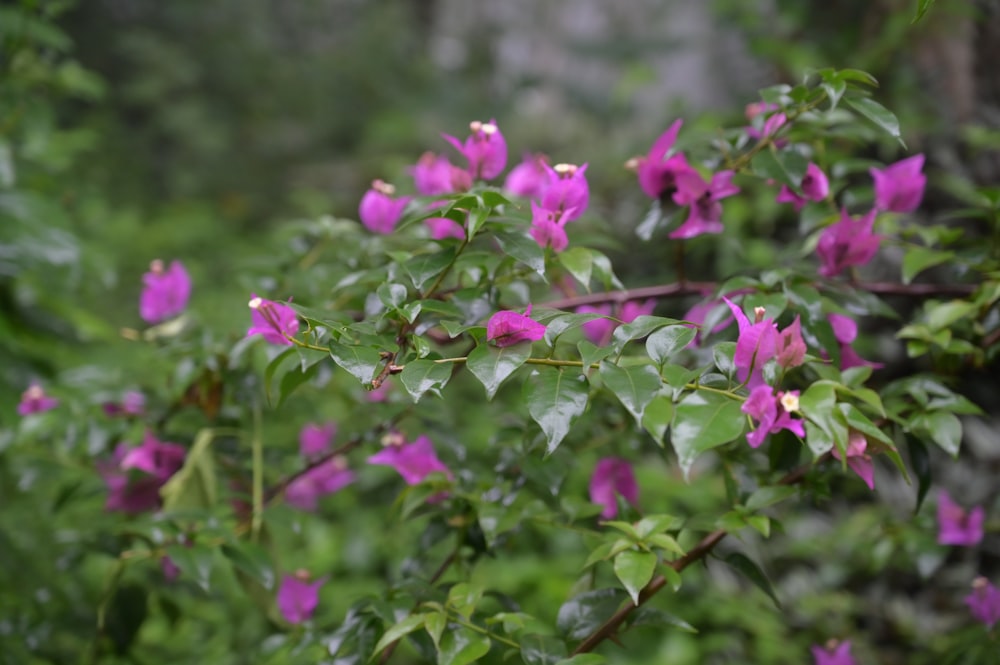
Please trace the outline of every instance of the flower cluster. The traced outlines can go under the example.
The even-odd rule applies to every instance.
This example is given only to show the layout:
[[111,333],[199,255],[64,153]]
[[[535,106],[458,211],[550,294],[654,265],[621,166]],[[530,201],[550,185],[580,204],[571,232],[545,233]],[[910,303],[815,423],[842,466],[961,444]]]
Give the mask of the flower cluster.
[[336,427],[333,423],[324,425],[306,424],[300,432],[300,453],[309,465],[305,471],[295,477],[285,488],[285,499],[288,504],[301,510],[311,512],[317,509],[319,499],[342,489],[355,480],[355,474],[347,466],[346,459],[341,456],[335,456],[328,459],[323,459],[330,451]]
[[183,465],[187,450],[178,444],[159,441],[151,432],[147,432],[142,444],[135,448],[123,443],[117,446],[110,461],[99,463],[98,470],[103,478],[109,492],[105,506],[106,510],[130,513],[139,513],[158,509],[162,503],[159,490]]

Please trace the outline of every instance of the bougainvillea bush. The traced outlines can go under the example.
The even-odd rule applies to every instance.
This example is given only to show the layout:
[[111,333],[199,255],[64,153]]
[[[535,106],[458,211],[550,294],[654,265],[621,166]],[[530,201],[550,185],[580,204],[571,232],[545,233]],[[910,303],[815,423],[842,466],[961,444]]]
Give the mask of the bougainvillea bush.
[[[0,631],[10,662],[523,663],[996,663],[999,607],[995,498],[966,483],[939,481],[962,447],[963,419],[981,413],[959,378],[994,368],[997,345],[997,188],[967,188],[967,200],[931,216],[920,208],[929,184],[922,154],[907,154],[895,116],[875,100],[875,81],[861,71],[828,69],[811,73],[800,85],[768,88],[746,108],[746,123],[703,134],[676,120],[637,157],[579,154],[544,156],[505,142],[502,118],[470,122],[468,133],[442,134],[406,173],[386,173],[360,200],[355,220],[330,217],[288,224],[261,253],[259,270],[245,277],[247,313],[228,330],[205,330],[189,310],[209,284],[192,283],[183,257],[152,257],[139,304],[122,315],[122,345],[146,345],[149,365],[113,386],[90,383],[86,374],[25,386],[16,433],[1,452],[7,476],[18,481],[3,496],[33,523],[6,521],[1,550],[32,568],[5,571]],[[637,175],[631,197],[645,197],[650,212],[630,225],[643,241],[663,248],[665,283],[628,288],[607,254],[587,245],[601,216],[591,209],[588,160],[621,161]],[[715,272],[691,261],[725,237],[747,238],[757,233],[778,239],[774,265],[760,272],[734,261]]]

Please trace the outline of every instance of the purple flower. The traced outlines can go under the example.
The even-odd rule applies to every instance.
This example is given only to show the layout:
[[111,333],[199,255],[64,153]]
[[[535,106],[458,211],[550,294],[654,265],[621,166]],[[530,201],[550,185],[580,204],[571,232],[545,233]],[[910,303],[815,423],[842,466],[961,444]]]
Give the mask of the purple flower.
[[926,184],[926,176],[921,172],[924,164],[924,156],[919,154],[895,163],[882,170],[871,168],[870,173],[874,179],[875,206],[878,210],[905,213],[914,211],[921,202]]
[[300,454],[307,459],[313,459],[328,453],[337,430],[336,424],[331,422],[321,425],[313,423],[308,423],[301,428],[299,435]]
[[758,448],[764,441],[768,434],[776,433],[783,429],[787,429],[801,438],[805,436],[803,420],[791,418],[791,412],[798,410],[798,391],[790,391],[774,395],[772,389],[766,385],[760,385],[753,389],[741,408],[742,412],[758,421],[756,428],[747,434],[747,442],[753,448]]
[[542,163],[549,176],[549,184],[542,197],[541,206],[546,209],[557,212],[565,216],[565,221],[572,221],[580,217],[585,211],[589,204],[589,185],[585,175],[588,164],[578,165],[561,163],[552,167]]
[[[752,126],[746,127],[746,132],[748,136],[758,141],[774,135],[787,121],[787,117],[783,112],[779,112],[772,115],[765,120],[761,130],[759,130]],[[785,143],[776,141],[775,145],[780,147]]]
[[[583,333],[594,345],[603,345],[609,341],[614,330],[618,327],[619,322],[605,318],[586,322],[582,326]],[[635,301],[629,301],[623,304],[617,318],[623,323],[630,323],[640,316],[651,314],[655,308],[656,301],[652,299],[643,302]],[[593,313],[611,315],[612,311],[609,304],[597,306],[581,306],[575,311],[579,313]]]
[[541,154],[525,154],[521,163],[514,167],[508,174],[503,187],[506,192],[527,198],[534,199],[541,198],[550,184],[550,177],[545,167],[547,163],[547,157]]
[[453,145],[468,161],[468,172],[473,179],[491,180],[499,175],[506,165],[507,157],[507,148],[505,140],[494,119],[487,123],[475,121],[470,123],[471,134],[463,143],[453,136],[442,134],[443,138]]
[[798,213],[807,200],[820,201],[824,200],[829,193],[829,182],[824,172],[814,163],[810,162],[800,184],[804,197],[798,195],[786,185],[783,186],[775,200],[780,203],[792,203]]
[[369,402],[377,403],[380,402],[384,402],[388,400],[391,384],[387,379],[377,388],[365,392],[365,399]]
[[984,577],[977,577],[972,584],[973,592],[964,599],[974,618],[986,625],[989,630],[1000,620],[1000,590]]
[[111,461],[98,463],[98,470],[110,491],[104,508],[109,511],[119,511],[133,514],[156,509],[161,505],[160,489],[183,465],[186,450],[178,444],[159,442],[151,433],[147,432],[142,445],[138,447],[130,447],[124,443],[117,445]]
[[857,324],[854,320],[847,316],[831,312],[827,317],[831,325],[835,337],[840,344],[841,362],[841,370],[859,366],[869,366],[876,370],[884,366],[880,363],[865,360],[858,355],[851,346],[858,334]]
[[755,321],[752,325],[742,309],[724,296],[723,301],[727,304],[737,321],[739,330],[734,359],[737,370],[737,378],[751,389],[763,384],[762,366],[776,354],[778,333],[776,324],[769,318],[764,318],[764,308],[756,308],[755,313]]
[[613,519],[618,513],[616,494],[619,494],[634,506],[638,503],[638,487],[631,464],[626,459],[609,457],[598,461],[594,469],[589,486],[591,502],[602,506],[601,519]]
[[103,410],[107,415],[112,417],[123,416],[138,416],[144,414],[145,404],[145,397],[141,392],[133,391],[126,391],[124,394],[120,403],[112,402],[107,402],[102,405]]
[[569,219],[570,212],[557,212],[541,207],[533,201],[531,202],[532,216],[530,233],[542,249],[550,245],[556,253],[565,250],[568,245],[568,238],[565,230],[565,226]]
[[350,484],[355,480],[355,474],[347,468],[346,460],[342,457],[338,456],[314,466],[295,478],[285,489],[285,501],[290,505],[301,510],[311,512],[315,511],[318,506],[318,500],[322,497],[336,492]]
[[537,341],[544,337],[546,330],[545,326],[531,319],[530,315],[532,306],[528,305],[524,314],[505,310],[499,311],[492,315],[487,324],[487,341],[494,341],[497,346],[502,348],[526,341]]
[[840,221],[824,229],[819,239],[816,250],[822,264],[818,273],[827,277],[835,276],[849,266],[861,266],[867,264],[878,251],[881,237],[872,233],[877,210],[873,209],[863,217],[856,219],[850,217],[843,209]]
[[[858,431],[851,430],[848,437],[847,454],[847,464],[865,483],[870,489],[874,491],[874,466],[871,456],[866,452],[868,444],[866,437]],[[832,455],[838,460],[842,459],[839,449],[835,446],[832,451]]]
[[673,195],[673,199],[676,204],[690,207],[688,218],[682,225],[670,233],[669,237],[675,239],[683,239],[695,237],[699,235],[722,233],[723,227],[721,222],[722,208],[721,199],[737,194],[741,190],[730,182],[733,176],[733,171],[722,171],[714,174],[711,181],[707,183],[694,169],[678,173],[676,178],[677,190]]
[[380,180],[374,180],[370,189],[364,194],[359,205],[359,219],[366,228],[372,232],[385,235],[392,233],[411,197],[403,197],[393,198],[395,187]]
[[806,351],[806,345],[801,335],[801,328],[800,317],[796,316],[792,324],[779,332],[776,342],[776,358],[778,365],[786,369],[800,365],[804,362]]
[[952,500],[949,494],[942,489],[938,495],[937,515],[938,527],[938,542],[943,545],[974,546],[981,542],[983,535],[983,527],[985,514],[982,506],[976,506],[968,512]]
[[367,459],[368,464],[392,466],[409,486],[420,483],[431,472],[442,472],[450,479],[454,478],[452,474],[436,455],[432,441],[424,434],[411,443],[406,443],[404,438],[398,434],[386,437],[387,445],[379,452]]
[[472,183],[470,177],[466,171],[450,163],[447,157],[430,152],[425,152],[419,159],[416,165],[410,168],[410,172],[414,179],[414,187],[419,194],[426,196],[437,196],[470,189]]
[[327,578],[323,577],[310,584],[308,571],[300,570],[293,575],[283,575],[277,594],[277,606],[284,619],[291,624],[300,624],[311,618],[318,604],[320,588],[326,583]]
[[41,386],[36,383],[32,383],[22,394],[17,410],[18,414],[22,416],[26,416],[31,414],[40,413],[54,409],[58,406],[59,400],[46,394]]
[[667,156],[675,142],[683,121],[679,118],[655,141],[647,155],[633,158],[626,163],[626,167],[636,171],[640,187],[648,197],[658,200],[663,199],[677,188],[677,175],[692,170],[682,153]]
[[151,262],[149,271],[143,275],[144,288],[140,298],[140,317],[149,324],[155,324],[180,314],[185,309],[191,293],[191,279],[180,261],[172,261],[168,270],[164,271],[163,262],[158,259]]
[[811,649],[814,659],[814,665],[855,665],[856,662],[850,653],[851,645],[849,641],[838,642],[837,640],[830,640],[825,646],[813,645]]
[[263,299],[253,294],[248,304],[251,310],[251,326],[247,332],[247,336],[259,334],[270,344],[291,346],[293,343],[289,338],[294,336],[298,331],[299,323],[294,310],[285,304]]
[[432,239],[441,240],[450,237],[456,238],[460,240],[464,240],[466,236],[465,230],[463,226],[457,222],[449,218],[443,217],[427,218],[423,221],[429,230]]

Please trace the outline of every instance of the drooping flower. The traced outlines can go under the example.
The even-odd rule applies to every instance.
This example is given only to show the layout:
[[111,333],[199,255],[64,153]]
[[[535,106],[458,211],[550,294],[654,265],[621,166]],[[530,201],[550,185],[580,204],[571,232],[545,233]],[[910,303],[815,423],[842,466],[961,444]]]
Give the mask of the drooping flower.
[[326,576],[313,582],[309,582],[310,576],[309,571],[299,570],[293,575],[283,575],[277,594],[277,606],[283,618],[291,624],[303,623],[312,617],[318,605],[320,588],[327,582]]
[[36,383],[32,383],[22,394],[17,409],[18,414],[22,416],[49,411],[57,407],[59,403],[59,400],[46,394],[42,386]]
[[654,200],[663,200],[677,189],[677,175],[692,170],[681,152],[668,156],[675,142],[683,121],[679,118],[654,142],[647,155],[631,158],[625,166],[636,171],[640,187],[645,194]]
[[883,364],[866,360],[860,357],[853,349],[852,345],[858,334],[857,323],[848,316],[835,313],[830,313],[827,318],[831,325],[835,337],[840,344],[841,370],[859,366],[867,366],[877,369],[883,367]]
[[487,340],[492,341],[499,347],[507,347],[521,342],[541,340],[544,336],[546,331],[546,326],[530,318],[532,305],[528,305],[524,314],[505,310],[499,311],[492,315],[487,324]]
[[300,454],[307,459],[314,459],[323,455],[330,450],[332,442],[337,430],[336,423],[329,422],[325,424],[308,423],[302,427],[299,434]]
[[768,385],[760,385],[753,389],[741,408],[742,412],[758,421],[756,428],[747,434],[747,442],[753,448],[758,448],[764,441],[768,434],[776,433],[783,429],[787,429],[801,438],[805,437],[804,424],[802,420],[792,418],[791,413],[798,410],[798,391],[791,391],[775,394]]
[[824,172],[815,163],[810,163],[801,181],[800,186],[804,196],[800,196],[784,184],[775,200],[780,203],[792,203],[796,211],[801,210],[807,200],[818,201],[824,200],[829,193],[829,182]]
[[776,342],[776,358],[778,365],[786,369],[801,365],[804,361],[807,348],[801,334],[801,326],[800,317],[796,316],[792,324],[779,332]]
[[[870,489],[874,491],[874,466],[871,456],[866,452],[868,444],[867,439],[862,433],[855,430],[850,430],[848,438],[847,452],[847,464],[865,483]],[[838,460],[842,459],[839,449],[835,446],[832,450],[832,455]]]
[[532,200],[531,204],[532,216],[530,234],[542,248],[550,246],[556,252],[560,252],[566,249],[569,241],[565,230],[565,226],[572,211],[559,213],[542,207]]
[[751,323],[742,309],[727,298],[722,297],[737,321],[739,331],[734,357],[734,363],[737,369],[737,378],[751,389],[763,384],[762,366],[776,354],[778,333],[776,325],[772,319],[764,317],[764,308],[755,309],[755,322]]
[[897,162],[882,169],[869,169],[874,181],[875,206],[878,210],[905,213],[914,211],[919,205],[922,199],[926,184],[926,176],[921,172],[924,164],[924,154],[919,154]]
[[191,280],[186,270],[180,262],[175,260],[170,263],[169,269],[164,270],[163,262],[158,259],[151,262],[149,271],[143,275],[144,287],[140,297],[140,317],[149,324],[155,324],[178,315],[184,311],[189,300],[192,286]]
[[983,528],[985,513],[982,506],[976,506],[968,512],[955,502],[945,490],[941,490],[938,495],[937,515],[938,529],[938,543],[944,545],[967,546],[974,546],[981,542],[983,535]]
[[840,221],[824,229],[819,239],[816,250],[822,264],[818,272],[825,277],[835,276],[848,267],[866,265],[878,251],[881,237],[872,233],[877,210],[873,209],[863,217],[854,219],[843,209]]
[[721,220],[722,210],[721,200],[738,193],[740,189],[731,183],[733,171],[721,171],[713,175],[710,182],[706,182],[697,171],[690,170],[679,173],[676,177],[677,190],[673,195],[673,199],[676,204],[689,207],[689,213],[685,222],[669,234],[670,239],[683,239],[695,237],[699,235],[722,233],[723,227]]
[[577,219],[584,213],[589,204],[589,185],[585,175],[588,164],[578,165],[561,163],[552,167],[543,163],[545,169],[549,176],[549,183],[542,197],[541,207],[564,215],[567,222]]
[[531,199],[537,199],[541,198],[550,185],[551,180],[545,166],[548,162],[547,157],[541,154],[526,154],[521,162],[508,173],[503,188],[505,192]]
[[392,233],[411,197],[402,197],[394,198],[395,187],[379,179],[373,181],[371,187],[362,198],[359,205],[359,219],[366,228],[375,233],[386,235]]
[[293,336],[297,333],[299,326],[297,316],[292,308],[284,304],[264,299],[253,294],[248,304],[251,310],[251,326],[247,332],[247,336],[260,335],[270,344],[291,346],[293,342],[288,338]]
[[443,138],[453,145],[468,161],[468,171],[473,179],[491,180],[499,175],[506,166],[507,156],[507,148],[505,140],[494,119],[487,123],[476,121],[470,123],[471,134],[463,143],[453,136],[442,134]]
[[408,444],[400,434],[391,434],[384,438],[385,447],[379,452],[367,459],[368,464],[392,466],[402,477],[405,482],[410,485],[418,484],[429,474],[433,472],[442,472],[450,479],[454,478],[452,473],[437,456],[434,450],[432,441],[425,435],[421,435],[414,441]]
[[338,456],[316,465],[295,478],[285,489],[285,501],[290,505],[301,510],[312,512],[317,509],[319,498],[334,493],[352,483],[355,479],[355,473],[349,469],[345,458]]
[[[585,336],[596,345],[606,344],[611,338],[613,331],[619,326],[619,322],[606,318],[585,322],[581,327]],[[640,316],[652,314],[657,302],[653,299],[642,302],[636,301],[628,301],[622,305],[617,318],[623,323],[630,323]],[[581,306],[576,309],[577,313],[593,313],[611,315],[612,310],[610,305],[605,304],[596,306]]]
[[417,163],[408,170],[413,177],[415,190],[420,194],[426,196],[437,196],[450,193],[464,191],[470,188],[472,183],[469,174],[464,170],[450,163],[446,156],[433,153],[428,151],[421,155]]
[[972,584],[973,592],[964,599],[974,618],[984,624],[990,630],[1000,619],[1000,590],[984,577],[977,577]]
[[124,443],[117,445],[111,461],[98,463],[98,470],[110,491],[104,507],[109,511],[119,511],[133,514],[156,509],[161,505],[160,488],[183,466],[186,450],[180,445],[157,440],[153,434],[147,432],[141,446],[131,447]]
[[464,227],[454,220],[446,217],[425,218],[424,222],[430,231],[431,239],[440,240],[451,237],[461,240],[465,239],[466,235]]
[[107,415],[112,417],[123,416],[137,416],[143,414],[145,407],[145,397],[141,392],[135,391],[126,391],[122,397],[121,402],[107,402],[101,405]]
[[600,459],[595,466],[589,485],[590,498],[592,503],[604,506],[601,515],[601,519],[612,519],[617,516],[618,510],[616,495],[620,495],[634,506],[638,503],[638,487],[631,464],[625,459],[613,457],[608,457]]
[[825,646],[815,645],[811,647],[812,654],[814,658],[814,665],[856,665],[856,662],[850,653],[851,647],[850,641],[844,641],[830,640]]

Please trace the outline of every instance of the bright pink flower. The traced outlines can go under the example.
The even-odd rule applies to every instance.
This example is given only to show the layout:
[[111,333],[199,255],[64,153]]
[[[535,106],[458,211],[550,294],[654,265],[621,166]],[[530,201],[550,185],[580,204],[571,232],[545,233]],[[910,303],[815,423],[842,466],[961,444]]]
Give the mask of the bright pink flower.
[[791,391],[774,395],[772,389],[766,385],[760,385],[753,389],[741,408],[742,412],[758,421],[756,428],[747,434],[747,442],[753,448],[758,448],[764,441],[768,434],[776,433],[783,429],[787,429],[801,438],[805,437],[804,424],[802,420],[791,418],[791,412],[798,409],[798,391]]
[[151,433],[147,431],[144,438],[142,445],[129,449],[121,459],[118,467],[123,470],[136,469],[144,472],[164,482],[183,466],[186,450],[183,446],[173,443],[161,442]]
[[437,155],[431,152],[425,152],[409,170],[414,179],[414,187],[419,194],[426,196],[437,196],[456,192],[465,191],[471,187],[471,179],[466,171],[450,163],[447,157],[443,155]]
[[722,208],[721,199],[737,194],[741,190],[730,182],[733,176],[733,171],[722,171],[714,174],[711,182],[707,182],[693,169],[678,174],[676,178],[677,190],[673,195],[674,202],[683,206],[690,206],[689,215],[684,223],[669,234],[669,238],[680,239],[691,238],[699,235],[722,233],[723,227],[721,222]]
[[292,624],[302,623],[311,618],[316,609],[319,599],[319,590],[327,581],[326,577],[321,578],[310,584],[308,571],[300,570],[293,575],[284,575],[277,594],[277,605],[281,614],[286,621]]
[[405,482],[410,485],[415,485],[423,481],[426,476],[433,472],[442,472],[450,479],[454,478],[452,473],[437,456],[434,450],[432,441],[424,434],[411,443],[406,443],[401,435],[390,435],[388,444],[379,452],[367,459],[368,464],[392,466],[402,477]]
[[375,233],[386,235],[392,233],[411,197],[402,197],[394,198],[395,187],[380,180],[374,180],[369,190],[364,195],[359,205],[359,219],[366,228]]
[[801,334],[800,316],[796,316],[792,324],[779,332],[776,342],[776,358],[778,365],[787,369],[803,364],[807,348]]
[[633,158],[626,163],[626,167],[636,171],[640,187],[646,195],[655,200],[664,199],[677,189],[677,175],[692,170],[681,152],[668,157],[682,125],[682,120],[678,119],[655,141],[647,155]]
[[470,123],[471,134],[463,143],[453,136],[442,134],[443,138],[453,145],[468,161],[468,171],[473,179],[491,180],[499,175],[506,166],[507,156],[507,148],[505,140],[494,119],[487,123],[476,121]]
[[123,416],[136,416],[144,414],[145,404],[145,397],[141,392],[133,391],[126,391],[124,394],[120,403],[112,402],[107,402],[102,405],[103,410],[107,415],[112,417]]
[[632,506],[637,505],[639,490],[631,464],[626,459],[611,457],[600,459],[594,469],[589,486],[590,499],[592,503],[604,506],[601,515],[601,519],[613,519],[618,513],[616,494],[622,495]]
[[568,239],[565,229],[571,211],[561,213],[546,209],[531,201],[532,217],[530,233],[542,249],[549,246],[556,252],[564,251],[568,245]]
[[321,456],[330,451],[333,439],[337,431],[337,425],[331,422],[322,425],[314,423],[308,423],[302,427],[299,434],[300,454],[307,459],[313,459]]
[[270,344],[291,346],[292,342],[288,337],[294,337],[299,327],[297,316],[292,308],[284,304],[264,299],[252,294],[252,299],[248,302],[251,310],[251,326],[248,330],[247,336],[259,334]]
[[140,317],[148,323],[155,324],[181,314],[187,305],[191,292],[192,284],[188,273],[179,261],[172,261],[168,270],[165,271],[161,260],[157,259],[151,262],[149,271],[143,275],[144,288],[140,298]]
[[532,199],[541,198],[550,185],[550,177],[545,167],[548,162],[546,156],[539,154],[525,154],[521,163],[514,167],[508,174],[503,187],[504,191],[519,196]]
[[926,176],[921,172],[924,164],[924,156],[919,154],[894,163],[881,170],[873,168],[869,170],[874,180],[875,206],[878,210],[904,213],[913,211],[920,205],[926,185]]
[[877,210],[873,209],[864,216],[855,220],[843,210],[840,221],[824,229],[819,239],[816,250],[822,264],[818,273],[827,277],[835,276],[848,267],[865,265],[874,257],[879,248],[881,237],[872,233]]
[[814,659],[814,665],[857,665],[850,652],[851,648],[851,643],[847,640],[838,643],[836,640],[832,640],[825,646],[813,645],[811,649]]
[[824,172],[814,163],[810,162],[800,184],[804,197],[798,195],[786,185],[783,186],[775,200],[780,203],[792,203],[797,211],[801,210],[807,200],[818,201],[824,200],[829,193],[829,182]]
[[954,502],[946,491],[941,490],[938,495],[937,515],[938,529],[938,542],[943,545],[968,546],[975,546],[983,540],[983,528],[985,513],[982,506],[977,506],[967,512],[961,506]]
[[526,341],[537,341],[544,337],[546,330],[545,326],[531,319],[530,315],[532,306],[528,305],[524,314],[505,310],[494,313],[487,323],[487,341],[494,341],[497,346],[502,348]]
[[355,474],[347,468],[346,460],[341,457],[335,457],[316,465],[295,478],[285,489],[285,500],[289,505],[304,511],[312,512],[317,509],[319,498],[334,493],[355,481]]
[[[868,444],[866,437],[858,431],[851,430],[848,437],[847,454],[847,464],[865,483],[870,489],[874,491],[874,466],[871,456],[866,452]],[[839,449],[835,446],[832,451],[832,455],[838,460],[842,459]]]
[[589,186],[585,173],[588,165],[577,166],[573,164],[558,164],[552,167],[544,163],[542,164],[549,176],[549,184],[542,197],[541,206],[546,209],[560,213],[565,216],[566,221],[572,221],[580,217],[585,211],[589,204]]
[[98,470],[110,492],[105,505],[105,510],[135,513],[158,509],[161,504],[160,488],[182,467],[186,453],[185,448],[177,444],[160,442],[148,431],[140,447],[130,447],[123,443],[116,447],[111,461],[98,463]]
[[841,370],[859,366],[869,366],[875,369],[881,368],[884,364],[865,360],[854,351],[852,345],[858,334],[857,324],[854,320],[847,316],[835,313],[830,313],[827,318],[833,330],[834,335],[840,345],[841,365]]
[[31,414],[40,413],[54,409],[58,406],[59,400],[46,394],[41,386],[36,383],[32,383],[22,394],[17,409],[19,415],[26,416]]
[[764,383],[762,371],[763,365],[776,355],[778,335],[777,326],[771,318],[764,318],[764,308],[757,308],[755,322],[751,324],[743,309],[724,296],[723,301],[727,304],[737,321],[739,329],[734,358],[738,379],[752,389]]
[[423,221],[430,231],[431,239],[440,240],[450,237],[456,238],[460,240],[464,240],[466,236],[465,230],[463,226],[457,222],[449,218],[443,217],[427,218]]
[[964,599],[974,618],[984,624],[990,630],[1000,619],[1000,590],[984,577],[978,577],[974,580],[972,593]]

